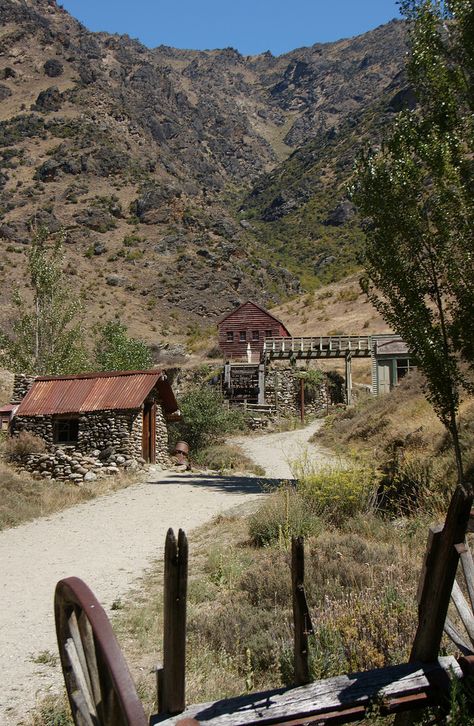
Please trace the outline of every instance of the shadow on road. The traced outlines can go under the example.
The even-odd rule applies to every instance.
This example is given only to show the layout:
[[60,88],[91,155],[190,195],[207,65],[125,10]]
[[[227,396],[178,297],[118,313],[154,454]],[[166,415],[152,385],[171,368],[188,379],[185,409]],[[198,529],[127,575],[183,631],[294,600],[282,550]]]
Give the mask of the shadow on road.
[[197,487],[224,491],[230,493],[236,493],[240,492],[248,494],[262,493],[280,486],[283,480],[279,479],[248,477],[240,475],[198,474],[191,473],[181,474],[171,474],[165,478],[158,481],[149,480],[147,483],[154,486],[164,486],[184,484]]

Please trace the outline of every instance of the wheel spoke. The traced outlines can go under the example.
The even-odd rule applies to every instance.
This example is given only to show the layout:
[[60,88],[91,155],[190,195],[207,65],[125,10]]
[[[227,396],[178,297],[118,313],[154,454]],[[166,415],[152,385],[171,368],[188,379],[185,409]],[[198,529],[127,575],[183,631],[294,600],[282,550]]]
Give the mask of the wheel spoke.
[[75,720],[78,726],[98,726],[98,720],[92,717],[90,713],[82,691],[80,690],[74,690],[70,695],[76,709]]
[[85,706],[88,710],[92,724],[98,723],[96,709],[92,699],[92,694],[87,681],[78,653],[75,642],[72,638],[68,638],[65,644],[65,648],[73,673],[77,688],[82,694]]
[[89,693],[93,696],[93,692],[88,666],[87,657],[84,651],[84,646],[78,622],[76,611],[73,609],[68,619],[69,632],[75,646],[76,651],[87,686]]
[[92,628],[85,612],[81,610],[78,620],[78,626],[81,638],[81,642],[83,648],[91,686],[91,693],[93,697],[96,708],[99,712],[102,704],[102,697],[98,666],[96,648]]
[[449,638],[464,655],[473,655],[474,651],[472,650],[472,646],[468,645],[464,639],[454,625],[451,620],[447,616],[445,623],[444,631]]

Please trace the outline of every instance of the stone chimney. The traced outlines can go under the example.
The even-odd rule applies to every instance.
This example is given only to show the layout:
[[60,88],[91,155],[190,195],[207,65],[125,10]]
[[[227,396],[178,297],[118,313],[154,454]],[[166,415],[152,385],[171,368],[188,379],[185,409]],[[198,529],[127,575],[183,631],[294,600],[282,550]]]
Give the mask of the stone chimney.
[[14,376],[13,390],[11,402],[13,404],[19,404],[26,395],[35,380],[35,376],[27,375],[25,374],[15,373]]

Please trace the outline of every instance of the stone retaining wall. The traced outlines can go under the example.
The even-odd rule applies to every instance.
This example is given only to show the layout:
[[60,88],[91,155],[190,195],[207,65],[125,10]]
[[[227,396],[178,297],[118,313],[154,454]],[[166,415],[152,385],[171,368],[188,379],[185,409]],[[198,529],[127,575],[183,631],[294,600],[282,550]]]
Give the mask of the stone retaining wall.
[[[300,415],[300,381],[297,375],[300,369],[296,369],[292,367],[286,368],[274,366],[267,369],[265,385],[265,399],[268,404],[276,407],[277,416],[284,412],[287,416]],[[305,395],[305,412],[309,415],[316,413],[325,407],[327,402],[327,393],[324,381],[315,393],[310,397]]]

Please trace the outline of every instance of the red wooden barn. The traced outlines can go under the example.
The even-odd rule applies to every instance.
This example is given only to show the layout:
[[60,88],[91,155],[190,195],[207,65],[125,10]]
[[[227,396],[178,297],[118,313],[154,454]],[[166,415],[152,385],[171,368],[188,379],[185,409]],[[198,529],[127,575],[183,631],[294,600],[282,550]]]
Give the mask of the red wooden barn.
[[255,302],[247,301],[221,318],[218,324],[219,347],[228,359],[241,359],[246,357],[249,345],[253,355],[252,360],[263,351],[264,339],[268,337],[290,337],[290,333],[281,321]]

